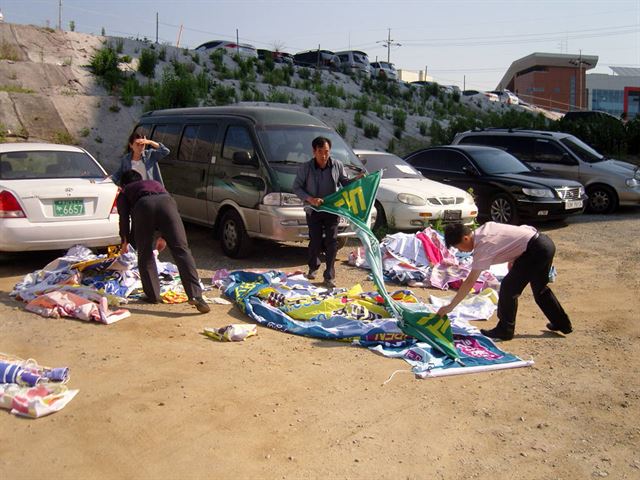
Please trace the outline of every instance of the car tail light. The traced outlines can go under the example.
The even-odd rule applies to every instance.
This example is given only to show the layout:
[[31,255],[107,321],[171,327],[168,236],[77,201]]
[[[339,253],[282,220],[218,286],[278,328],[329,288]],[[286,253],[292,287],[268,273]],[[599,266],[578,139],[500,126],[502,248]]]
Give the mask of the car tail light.
[[8,191],[4,190],[0,192],[0,218],[27,218],[22,208],[13,194]]
[[110,214],[118,214],[117,204],[117,200],[119,193],[120,192],[117,192],[115,197],[114,200]]

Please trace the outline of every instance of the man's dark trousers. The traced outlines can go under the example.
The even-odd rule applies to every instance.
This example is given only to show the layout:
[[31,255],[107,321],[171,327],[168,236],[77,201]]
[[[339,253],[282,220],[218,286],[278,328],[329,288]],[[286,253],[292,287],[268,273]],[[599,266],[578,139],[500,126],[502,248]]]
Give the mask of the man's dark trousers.
[[507,333],[514,334],[518,302],[518,298],[526,286],[530,283],[535,301],[550,322],[560,329],[570,330],[571,324],[570,320],[549,286],[549,273],[555,253],[555,245],[549,237],[544,234],[540,234],[530,240],[524,253],[515,260],[512,267],[501,283],[497,313],[499,320],[496,328]]
[[185,292],[189,299],[202,296],[202,292],[194,260],[189,248],[184,227],[174,200],[169,194],[164,193],[144,196],[137,201],[132,212],[132,225],[134,229],[133,235],[136,241],[138,257],[138,266],[143,289],[149,300],[153,302],[160,302],[160,286],[155,258],[153,252],[155,244],[155,232],[158,231],[165,240],[175,260]]
[[320,253],[324,250],[326,257],[326,269],[323,276],[325,280],[335,280],[335,261],[337,254],[337,237],[339,220],[339,216],[325,212],[310,211],[307,215],[307,221],[309,232],[309,256],[308,265],[310,271],[318,270],[321,264],[320,257]]

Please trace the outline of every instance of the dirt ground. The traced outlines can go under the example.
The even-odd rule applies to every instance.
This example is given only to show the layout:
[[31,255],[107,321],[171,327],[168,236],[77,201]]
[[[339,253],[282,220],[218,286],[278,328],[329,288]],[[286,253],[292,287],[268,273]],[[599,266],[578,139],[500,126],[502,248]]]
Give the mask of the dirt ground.
[[[218,343],[200,335],[203,327],[248,321],[235,306],[215,305],[209,315],[199,315],[188,305],[129,304],[133,316],[109,326],[66,320],[45,319],[26,312],[8,294],[24,274],[43,267],[56,253],[0,256],[0,351],[50,365],[71,367],[70,387],[81,391],[63,411],[37,420],[22,419],[0,410],[0,470],[4,478],[255,478],[578,479],[608,477],[618,479],[640,478],[640,380],[637,364],[640,353],[639,315],[640,209],[625,209],[612,216],[583,216],[562,224],[540,225],[557,244],[556,266],[559,274],[553,288],[573,320],[575,332],[565,337],[544,330],[545,320],[527,291],[521,299],[516,337],[501,347],[535,363],[531,368],[419,381],[409,373],[400,373],[383,386],[394,370],[409,369],[405,361],[382,358],[366,350],[333,342],[293,336],[259,327],[259,334],[243,343]],[[260,244],[254,257],[243,261],[226,260],[206,229],[189,225],[188,234],[203,279],[208,283],[214,269],[259,267],[289,270],[305,267],[305,247]],[[349,286],[358,282],[373,289],[365,271],[342,264],[338,267],[338,286]],[[419,289],[422,298],[436,291]],[[347,250],[340,251],[339,258],[345,261]]]

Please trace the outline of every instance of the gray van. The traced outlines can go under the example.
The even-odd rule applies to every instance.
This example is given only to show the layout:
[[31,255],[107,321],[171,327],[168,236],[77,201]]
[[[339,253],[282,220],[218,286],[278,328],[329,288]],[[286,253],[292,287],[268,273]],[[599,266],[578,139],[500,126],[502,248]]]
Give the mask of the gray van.
[[[321,134],[332,141],[331,155],[344,163],[347,173],[355,175],[366,170],[351,149],[337,133],[321,121],[308,114],[286,109],[250,106],[228,106],[158,110],[145,113],[138,122],[135,131],[167,146],[172,152],[159,162],[166,188],[176,200],[181,216],[188,221],[213,227],[220,238],[223,252],[230,257],[239,258],[249,254],[253,239],[258,238],[276,241],[301,241],[309,237],[302,201],[291,192],[298,165],[312,158],[312,140]],[[348,236],[355,235],[345,220],[341,218],[339,228],[339,246],[344,245]]]
[[472,144],[496,147],[505,150],[535,168],[558,177],[576,180],[585,186],[588,197],[588,211],[595,213],[611,213],[620,205],[640,205],[640,169],[633,164],[608,158],[602,155],[581,140],[569,134],[557,132],[511,129],[488,129],[461,133],[454,138],[452,144]]

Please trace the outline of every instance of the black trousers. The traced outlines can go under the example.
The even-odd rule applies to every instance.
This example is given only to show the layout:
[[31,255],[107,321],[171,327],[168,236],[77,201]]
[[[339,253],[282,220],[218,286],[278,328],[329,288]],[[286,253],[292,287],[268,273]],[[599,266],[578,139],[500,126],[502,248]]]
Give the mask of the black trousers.
[[549,237],[544,234],[540,234],[529,241],[526,251],[515,260],[511,269],[502,281],[500,289],[497,314],[499,319],[497,328],[506,332],[513,333],[515,329],[516,317],[518,305],[518,298],[526,286],[530,284],[535,301],[549,321],[559,328],[563,329],[571,326],[570,320],[549,286],[549,273],[555,253],[555,245]]
[[168,194],[158,194],[141,197],[136,203],[132,213],[132,220],[133,236],[136,242],[138,255],[138,267],[144,292],[150,301],[160,301],[160,285],[155,258],[153,252],[155,245],[155,233],[158,232],[165,239],[177,266],[185,292],[189,299],[202,296],[202,292],[194,260],[188,246],[185,229],[174,199]]
[[324,250],[326,257],[326,268],[323,276],[325,280],[335,280],[335,261],[337,254],[337,240],[339,217],[333,214],[322,212],[311,211],[306,217],[309,231],[309,239],[308,262],[309,270],[312,271],[318,270],[321,264],[320,257],[320,253]]

